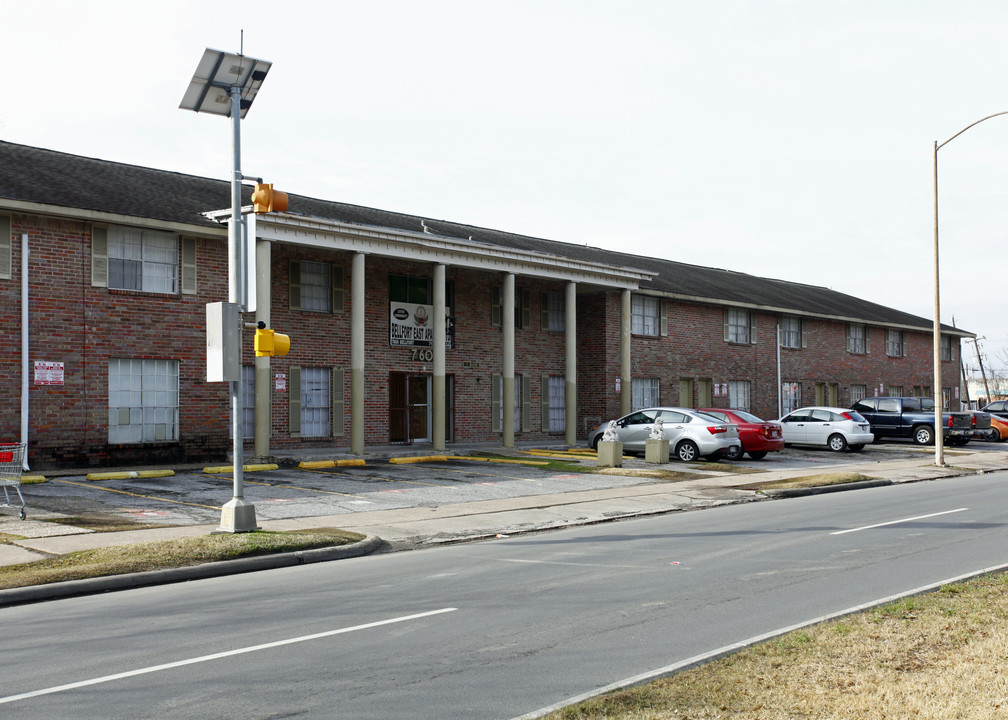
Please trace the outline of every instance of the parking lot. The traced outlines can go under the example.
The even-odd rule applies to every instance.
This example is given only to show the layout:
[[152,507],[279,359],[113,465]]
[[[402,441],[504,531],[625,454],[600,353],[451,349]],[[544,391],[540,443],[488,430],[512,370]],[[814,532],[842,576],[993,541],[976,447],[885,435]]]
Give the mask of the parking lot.
[[[699,477],[732,473],[734,467],[754,476],[760,471],[807,469],[811,473],[841,470],[846,465],[919,457],[924,464],[933,458],[934,447],[918,447],[907,442],[896,441],[875,444],[858,453],[791,447],[758,461],[646,464],[642,458],[627,457],[620,471],[603,473],[560,470],[543,464],[548,458],[527,454],[520,461],[499,462],[471,459],[455,459],[394,464],[387,458],[366,461],[365,465],[275,469],[244,473],[244,497],[255,504],[257,519],[266,520],[317,516],[412,507],[430,507],[483,500],[629,486],[663,481],[641,471],[665,470]],[[232,498],[232,473],[189,469],[171,475],[90,480],[84,475],[55,475],[43,483],[23,486],[28,512],[47,510],[69,515],[107,515],[166,525],[214,523],[220,521],[220,507]],[[1000,443],[971,442],[969,452],[1005,449]],[[587,469],[595,465],[593,454],[569,456]],[[946,448],[946,462],[954,463],[956,448]]]

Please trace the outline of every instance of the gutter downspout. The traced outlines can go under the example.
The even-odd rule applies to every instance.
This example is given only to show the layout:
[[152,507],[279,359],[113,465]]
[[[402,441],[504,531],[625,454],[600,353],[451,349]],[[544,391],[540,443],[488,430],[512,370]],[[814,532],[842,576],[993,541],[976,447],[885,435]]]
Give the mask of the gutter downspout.
[[777,418],[783,417],[782,406],[782,385],[781,358],[780,345],[781,347],[780,326],[779,321],[776,326],[776,354],[777,376]]
[[29,294],[28,275],[29,237],[27,233],[22,233],[22,264],[21,281],[22,285],[21,300],[21,337],[22,371],[21,418],[21,442],[26,447],[23,456],[23,470],[29,470],[27,447],[28,438],[29,358],[28,306]]

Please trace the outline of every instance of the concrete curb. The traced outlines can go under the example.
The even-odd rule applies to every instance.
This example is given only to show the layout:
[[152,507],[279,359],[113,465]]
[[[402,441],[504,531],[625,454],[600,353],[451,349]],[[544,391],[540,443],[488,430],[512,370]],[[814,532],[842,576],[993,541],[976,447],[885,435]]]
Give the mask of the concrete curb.
[[382,539],[372,535],[356,543],[347,545],[286,553],[282,553],[208,563],[187,567],[68,581],[28,587],[0,590],[0,607],[143,587],[217,577],[357,557],[373,553],[385,543]]
[[768,489],[764,491],[769,498],[785,498],[798,497],[869,488],[885,486],[895,484],[890,480],[881,479],[877,480],[870,480],[806,488],[794,488]]

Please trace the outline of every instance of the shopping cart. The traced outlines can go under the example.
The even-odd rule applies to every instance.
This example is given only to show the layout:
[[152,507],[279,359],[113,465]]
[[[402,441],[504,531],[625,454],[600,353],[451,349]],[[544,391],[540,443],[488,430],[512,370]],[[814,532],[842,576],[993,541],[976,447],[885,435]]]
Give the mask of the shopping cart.
[[20,500],[20,517],[23,521],[26,517],[25,504],[20,488],[25,448],[25,443],[0,443],[0,485],[3,489],[5,500],[2,507],[11,507],[9,488],[13,488]]

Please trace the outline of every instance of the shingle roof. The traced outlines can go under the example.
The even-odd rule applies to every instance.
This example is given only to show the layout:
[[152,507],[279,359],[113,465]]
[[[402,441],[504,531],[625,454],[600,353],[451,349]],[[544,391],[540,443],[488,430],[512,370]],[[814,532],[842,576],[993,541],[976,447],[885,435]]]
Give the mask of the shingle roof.
[[[653,280],[643,282],[640,288],[672,296],[701,299],[719,303],[738,303],[808,314],[930,329],[930,320],[822,287],[760,277],[733,271],[694,265],[494,230],[470,225],[295,195],[290,196],[289,212],[350,223],[419,232],[424,224],[433,232],[450,237],[465,238],[492,246],[544,253],[580,260],[641,269],[657,273]],[[0,141],[0,198],[11,200],[209,227],[220,227],[201,213],[230,207],[230,182],[85,157]],[[966,335],[970,333],[947,327],[948,331]],[[249,202],[249,188],[245,187],[244,202]]]

